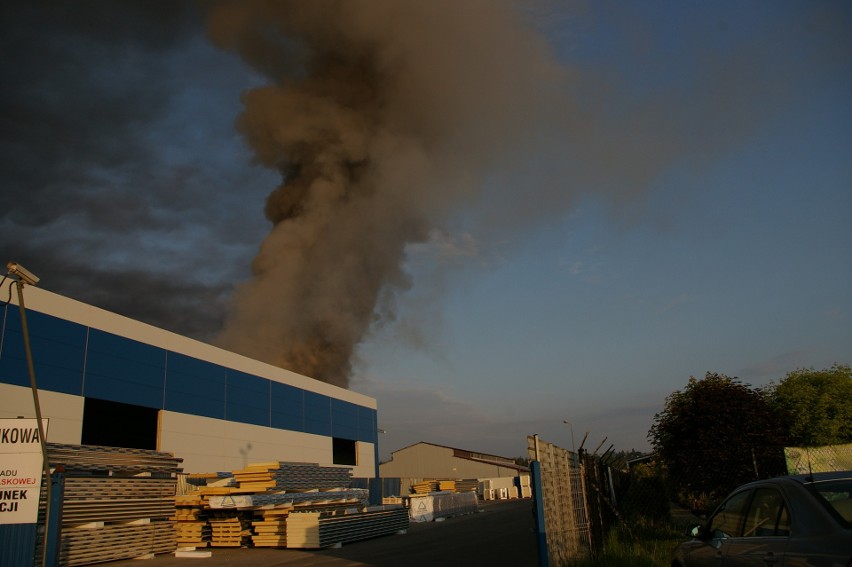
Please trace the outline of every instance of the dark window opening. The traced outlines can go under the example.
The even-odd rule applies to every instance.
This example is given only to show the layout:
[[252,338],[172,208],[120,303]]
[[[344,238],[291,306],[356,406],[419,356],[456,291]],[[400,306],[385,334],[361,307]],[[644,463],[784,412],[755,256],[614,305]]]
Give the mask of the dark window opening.
[[85,398],[81,443],[88,445],[95,445],[153,450],[157,450],[158,414],[157,409],[116,402],[89,398]]
[[356,441],[352,440],[337,438],[333,438],[333,464],[344,465],[349,465],[353,466],[357,465],[357,458]]

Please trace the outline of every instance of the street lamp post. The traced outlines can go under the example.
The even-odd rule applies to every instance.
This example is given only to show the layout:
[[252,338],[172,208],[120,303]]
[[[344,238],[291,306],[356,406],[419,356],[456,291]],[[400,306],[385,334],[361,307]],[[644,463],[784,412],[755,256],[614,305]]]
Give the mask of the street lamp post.
[[570,421],[564,420],[563,419],[563,423],[569,426],[571,434],[572,448],[572,453],[576,453],[574,437],[573,426]]

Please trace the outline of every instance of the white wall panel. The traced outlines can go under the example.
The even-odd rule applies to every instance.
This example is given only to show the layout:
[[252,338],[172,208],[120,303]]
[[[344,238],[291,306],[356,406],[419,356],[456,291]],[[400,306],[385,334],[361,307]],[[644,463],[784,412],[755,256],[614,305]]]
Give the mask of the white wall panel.
[[[322,436],[238,423],[215,419],[163,411],[161,415],[160,450],[170,452],[184,459],[183,466],[185,472],[207,472],[228,471],[242,468],[252,463],[272,461],[307,462],[328,466],[332,465],[332,438]],[[369,470],[370,474],[362,476],[372,476],[374,472],[373,453],[364,457],[367,463],[363,470]]]
[[[73,444],[80,444],[81,440],[83,408],[84,401],[83,397],[49,391],[39,390],[39,401],[42,417],[49,419],[47,438],[50,442]],[[35,418],[35,411],[31,388],[6,384],[0,384],[0,417],[7,418],[14,418],[20,416],[30,418]]]

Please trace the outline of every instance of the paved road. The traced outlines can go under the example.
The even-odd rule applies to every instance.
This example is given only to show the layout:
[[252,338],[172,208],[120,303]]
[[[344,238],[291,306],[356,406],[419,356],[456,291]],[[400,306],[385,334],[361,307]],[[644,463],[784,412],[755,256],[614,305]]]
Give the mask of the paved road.
[[447,519],[442,522],[412,523],[406,534],[381,537],[345,545],[340,548],[315,551],[254,548],[246,549],[210,548],[214,557],[202,559],[176,558],[169,554],[160,555],[149,561],[132,560],[111,562],[106,567],[195,567],[236,567],[240,566],[267,567],[412,567],[459,565],[466,567],[491,566],[534,567],[538,565],[535,535],[532,531],[533,521],[531,509],[531,500],[492,501],[480,503],[480,513]]

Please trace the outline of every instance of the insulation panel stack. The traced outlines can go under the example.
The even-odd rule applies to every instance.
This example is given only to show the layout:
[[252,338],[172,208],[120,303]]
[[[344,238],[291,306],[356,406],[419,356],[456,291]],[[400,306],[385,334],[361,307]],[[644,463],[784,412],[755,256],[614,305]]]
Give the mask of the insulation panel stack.
[[174,514],[174,498],[181,459],[167,453],[135,449],[47,443],[48,457],[52,467],[61,466],[65,471],[62,508],[62,528],[59,565],[70,567],[175,551],[175,532],[171,518]]
[[333,514],[325,512],[293,512],[287,519],[287,548],[317,549],[350,542],[403,532],[409,528],[408,510],[400,506],[383,506],[365,511],[351,514]]
[[415,483],[411,485],[411,490],[416,494],[426,494],[438,491],[438,481],[434,480],[429,480],[427,479],[420,482]]
[[281,508],[276,508],[258,511],[255,516],[252,522],[252,542],[255,547],[287,547],[286,532],[287,517],[293,508],[289,506]]
[[211,528],[211,538],[210,545],[213,547],[238,547],[247,546],[251,541],[251,526],[250,517],[243,513],[236,514],[217,514],[208,520]]
[[208,516],[204,498],[197,493],[175,497],[175,509],[174,522],[177,547],[185,548],[207,547],[211,539],[211,529],[207,520]]
[[479,484],[479,481],[476,479],[464,479],[462,480],[457,480],[455,483],[455,490],[458,492],[476,492]]

